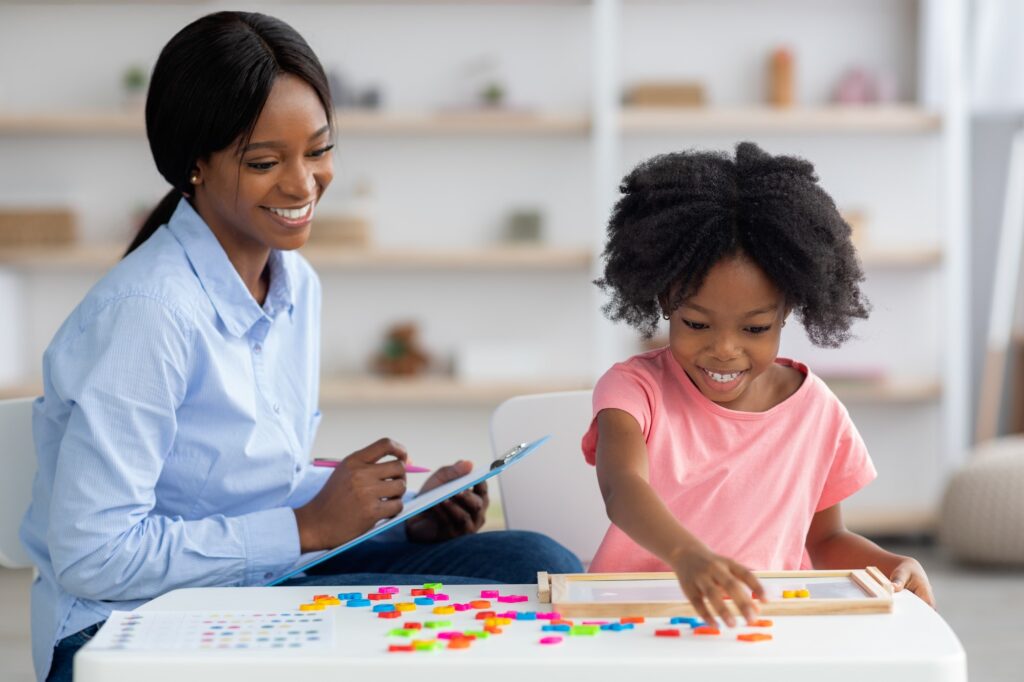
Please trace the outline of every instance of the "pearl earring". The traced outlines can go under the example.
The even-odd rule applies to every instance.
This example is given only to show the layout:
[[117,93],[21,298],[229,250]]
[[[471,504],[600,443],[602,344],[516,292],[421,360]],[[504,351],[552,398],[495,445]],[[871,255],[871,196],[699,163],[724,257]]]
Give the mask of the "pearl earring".
[[195,185],[199,183],[199,175],[197,172],[193,172],[190,177],[189,179],[191,184]]

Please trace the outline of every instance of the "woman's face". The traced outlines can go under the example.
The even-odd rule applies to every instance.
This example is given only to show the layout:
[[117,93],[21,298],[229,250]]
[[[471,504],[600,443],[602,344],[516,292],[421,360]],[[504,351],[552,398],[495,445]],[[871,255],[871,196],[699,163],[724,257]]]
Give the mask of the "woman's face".
[[757,391],[751,390],[772,366],[778,354],[781,328],[787,313],[784,297],[758,266],[743,255],[724,259],[711,268],[699,290],[670,314],[670,349],[675,359],[700,391],[709,399],[731,409],[757,411]]
[[197,162],[198,178],[194,188],[194,206],[228,251],[234,248],[287,250],[299,248],[307,241],[316,204],[333,178],[332,141],[326,113],[314,90],[305,81],[286,73],[277,78],[255,126],[249,143],[241,151],[235,143]]

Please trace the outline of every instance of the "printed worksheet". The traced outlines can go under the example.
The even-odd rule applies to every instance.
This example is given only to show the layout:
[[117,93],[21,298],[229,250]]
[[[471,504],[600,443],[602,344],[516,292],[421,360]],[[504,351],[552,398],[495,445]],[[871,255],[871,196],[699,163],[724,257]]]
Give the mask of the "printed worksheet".
[[115,611],[88,645],[94,649],[127,650],[195,650],[280,649],[307,650],[332,648],[334,640],[333,617],[323,612],[282,611],[278,612],[255,611],[207,612],[143,612]]

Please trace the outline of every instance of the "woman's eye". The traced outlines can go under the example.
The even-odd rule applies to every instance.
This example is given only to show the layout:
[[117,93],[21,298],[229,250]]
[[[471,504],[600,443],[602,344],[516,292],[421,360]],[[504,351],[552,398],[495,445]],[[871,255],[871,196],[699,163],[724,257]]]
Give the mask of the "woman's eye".
[[277,162],[268,161],[266,162],[250,162],[246,164],[251,169],[263,171],[270,170]]
[[314,151],[310,153],[310,156],[317,158],[322,157],[333,149],[335,145],[331,144],[319,149]]
[[683,324],[691,329],[696,330],[703,330],[708,328],[708,325],[703,323],[695,322],[689,320],[683,319]]
[[772,326],[754,326],[752,327],[747,327],[746,329],[749,333],[757,335],[758,334],[762,334],[770,330]]

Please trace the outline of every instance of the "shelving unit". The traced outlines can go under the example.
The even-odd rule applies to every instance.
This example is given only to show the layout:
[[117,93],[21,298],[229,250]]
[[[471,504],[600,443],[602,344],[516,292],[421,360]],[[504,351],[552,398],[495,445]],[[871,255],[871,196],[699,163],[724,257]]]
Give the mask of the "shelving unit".
[[[257,9],[287,19],[306,36],[329,68],[340,63],[396,96],[379,111],[338,109],[337,178],[373,177],[380,211],[369,250],[310,245],[303,250],[324,281],[324,419],[316,449],[349,450],[379,435],[394,435],[418,450],[417,461],[437,465],[454,452],[487,452],[487,417],[496,403],[513,394],[587,387],[612,363],[637,351],[635,336],[601,317],[602,295],[589,283],[600,274],[605,224],[623,174],[650,154],[690,147],[728,149],[739,139],[754,139],[773,152],[797,153],[813,161],[840,206],[868,207],[871,220],[861,256],[875,313],[843,354],[820,353],[787,332],[793,356],[815,368],[848,362],[885,369],[883,381],[832,382],[867,441],[882,475],[846,516],[863,530],[915,530],[928,522],[942,482],[967,443],[967,368],[966,349],[966,212],[962,176],[966,149],[960,83],[964,0],[738,0],[658,2],[607,0],[360,2],[326,0],[298,7],[261,3]],[[17,354],[17,374],[0,372],[0,396],[36,394],[38,356],[68,308],[122,253],[125,233],[101,233],[140,196],[150,205],[167,189],[150,168],[141,111],[122,111],[96,74],[153,56],[169,28],[210,10],[204,3],[162,7],[166,16],[155,26],[142,9],[126,4],[87,11],[70,5],[56,17],[28,6],[0,23],[0,79],[11,96],[0,103],[0,203],[43,203],[56,197],[84,207],[86,240],[70,249],[0,249],[0,294],[10,293],[29,323],[8,346]],[[518,380],[465,382],[431,375],[417,380],[383,380],[360,373],[384,325],[405,316],[420,321],[429,348],[442,357],[466,344],[507,344],[550,350],[550,361]],[[492,50],[502,63],[512,106],[509,111],[467,111],[440,96],[448,84],[434,63],[453,73],[464,59]],[[903,84],[899,103],[883,106],[829,106],[823,83],[857,61],[891,67]],[[756,87],[765,50],[786,40],[801,50],[799,77],[811,92],[793,109],[766,108]],[[707,84],[710,104],[702,108],[657,109],[622,106],[622,90],[632,80],[680,76]],[[545,243],[530,247],[496,245],[501,210],[532,204],[545,211]],[[88,50],[87,40],[113,44],[136,34],[116,63],[80,71],[61,61]],[[30,59],[44,78],[69,68],[66,99],[60,87],[19,98],[19,87],[36,92],[13,67]],[[19,34],[44,35],[44,26],[62,41],[14,56],[3,47]],[[934,76],[927,47],[941,42],[949,68]],[[88,165],[107,156],[116,160],[108,179]],[[931,93],[937,81],[948,93],[941,101]],[[37,202],[27,190],[48,189]]]

